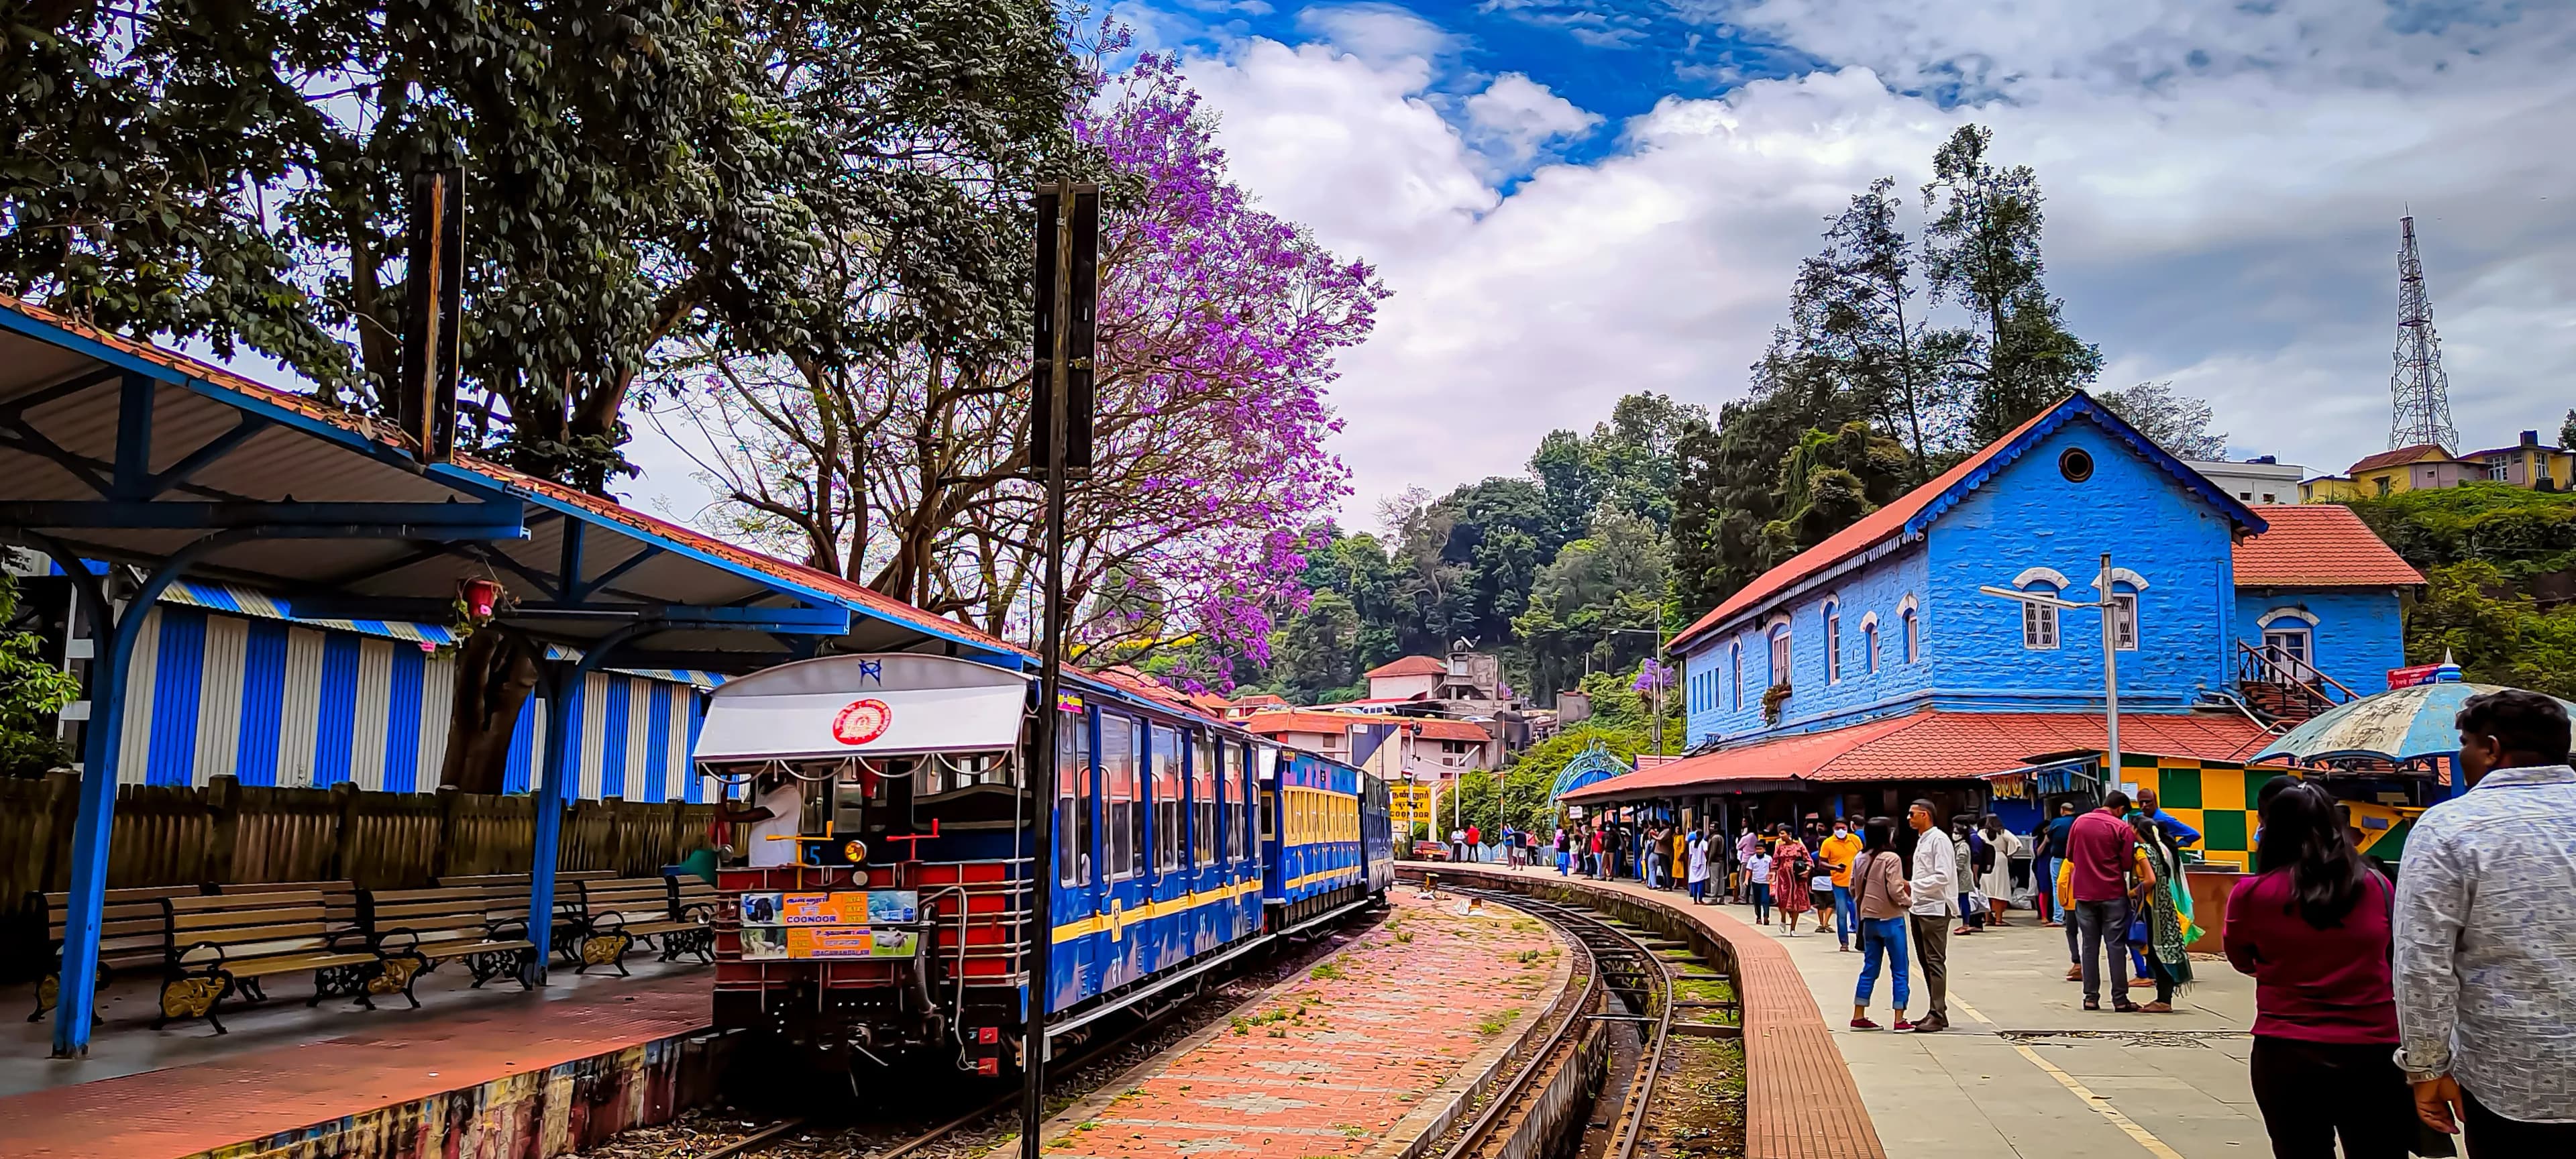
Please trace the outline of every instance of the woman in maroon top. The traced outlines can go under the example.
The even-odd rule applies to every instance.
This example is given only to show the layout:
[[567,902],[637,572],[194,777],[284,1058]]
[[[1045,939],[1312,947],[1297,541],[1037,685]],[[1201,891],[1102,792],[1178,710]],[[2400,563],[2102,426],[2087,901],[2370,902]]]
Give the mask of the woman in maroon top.
[[2297,782],[2263,802],[2256,873],[2235,885],[2226,912],[2224,946],[2235,968],[2258,979],[2250,1078],[2277,1159],[2333,1159],[2338,1132],[2346,1159],[2403,1159],[2414,1138],[2411,1091],[2392,1058],[2399,1037],[2390,971],[2392,886],[2357,854],[2330,795],[2314,785]]

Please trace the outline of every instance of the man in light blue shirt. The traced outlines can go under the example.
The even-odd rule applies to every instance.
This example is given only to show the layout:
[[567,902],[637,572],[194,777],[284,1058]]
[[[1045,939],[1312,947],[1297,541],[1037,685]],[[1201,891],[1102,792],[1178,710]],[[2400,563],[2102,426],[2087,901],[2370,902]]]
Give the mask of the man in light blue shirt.
[[2576,1154],[2576,989],[2568,981],[2576,976],[2576,769],[2569,768],[2570,722],[2561,702],[2536,692],[2506,690],[2468,698],[2456,721],[2461,743],[2455,775],[2466,776],[2471,791],[2428,809],[2409,836],[2395,903],[2393,966],[2401,1043],[2397,1061],[2413,1085],[2419,1118],[2439,1131],[2464,1131],[2469,1159]]

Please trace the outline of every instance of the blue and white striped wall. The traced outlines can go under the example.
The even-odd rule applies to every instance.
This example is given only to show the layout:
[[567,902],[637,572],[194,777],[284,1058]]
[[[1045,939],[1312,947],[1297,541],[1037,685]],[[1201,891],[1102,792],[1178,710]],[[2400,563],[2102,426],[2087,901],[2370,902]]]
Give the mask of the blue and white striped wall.
[[[211,612],[202,607],[164,603],[148,612],[128,668],[119,780],[135,784],[198,785],[227,772],[247,786],[325,787],[347,781],[369,790],[415,792],[435,790],[447,743],[454,682],[453,660],[425,649],[419,640]],[[579,759],[567,797],[708,800],[687,759],[702,713],[698,689],[690,684],[620,673],[595,673],[573,697]],[[532,696],[522,714],[509,756],[507,792],[529,791],[547,722],[544,706]]]

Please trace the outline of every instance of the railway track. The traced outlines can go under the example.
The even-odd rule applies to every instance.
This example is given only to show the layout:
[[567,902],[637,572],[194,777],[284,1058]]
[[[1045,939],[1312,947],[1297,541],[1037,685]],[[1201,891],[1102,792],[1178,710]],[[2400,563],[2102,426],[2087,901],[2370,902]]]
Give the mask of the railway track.
[[[1591,910],[1507,892],[1451,888],[1454,893],[1488,899],[1523,912],[1559,930],[1583,955],[1587,981],[1579,990],[1569,987],[1540,1022],[1553,1028],[1520,1066],[1485,1098],[1481,1111],[1443,1149],[1440,1159],[1542,1159],[1542,1152],[1560,1149],[1563,1139],[1545,1122],[1530,1122],[1543,1112],[1558,1120],[1571,1114],[1588,1081],[1567,1070],[1586,1066],[1585,1052],[1605,1050],[1613,1059],[1598,1096],[1617,1094],[1619,1111],[1611,1120],[1590,1120],[1599,1137],[1587,1135],[1580,1154],[1601,1159],[1634,1159],[1670,1030],[1673,994],[1667,963],[1638,935]],[[1636,1037],[1633,1046],[1608,1042],[1589,1033],[1605,1022],[1613,1035],[1631,1027]]]
[[[745,1159],[800,1143],[798,1153],[869,1159],[905,1159],[936,1150],[941,1143],[969,1134],[1022,1105],[1016,1086],[1011,1093],[997,1097],[931,1127],[909,1134],[888,1134],[864,1124],[846,1124],[809,1115],[781,1118],[705,1150],[616,1151],[614,1145],[602,1151],[626,1155],[650,1155],[665,1159]],[[1188,996],[1176,998],[1116,1034],[1093,1036],[1078,1049],[1060,1055],[1049,1063],[1051,1099],[1063,1097],[1055,1088],[1063,1076],[1075,1075],[1185,1019],[1202,992],[1194,989]],[[1284,976],[1292,976],[1332,949],[1331,937],[1345,920],[1365,910],[1357,903],[1278,935],[1278,944],[1300,948],[1286,957]],[[1216,1012],[1231,1008],[1235,999],[1218,1002]],[[1209,978],[1204,988],[1213,990],[1225,983]],[[801,1133],[811,1131],[820,1137],[806,1139]]]

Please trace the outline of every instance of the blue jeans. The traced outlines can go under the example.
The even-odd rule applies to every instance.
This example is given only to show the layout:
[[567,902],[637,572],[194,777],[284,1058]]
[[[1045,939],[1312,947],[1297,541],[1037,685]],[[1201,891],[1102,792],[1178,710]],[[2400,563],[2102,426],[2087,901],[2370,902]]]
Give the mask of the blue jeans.
[[1901,1013],[1910,1001],[1910,966],[1908,957],[1906,917],[1900,916],[1886,919],[1862,919],[1858,920],[1862,967],[1858,980],[1854,1005],[1865,1008],[1871,1004],[1874,997],[1882,952],[1892,961],[1894,1009]]
[[1857,913],[1856,901],[1850,887],[1845,885],[1835,885],[1832,889],[1832,899],[1835,916],[1835,930],[1839,944],[1849,946],[1852,930],[1859,925],[1861,920]]
[[1563,877],[1568,874],[1570,854],[1567,850],[1559,849],[1556,855],[1557,872]]
[[1771,904],[1769,884],[1762,882],[1757,882],[1752,885],[1752,902],[1758,923],[1767,923]]

